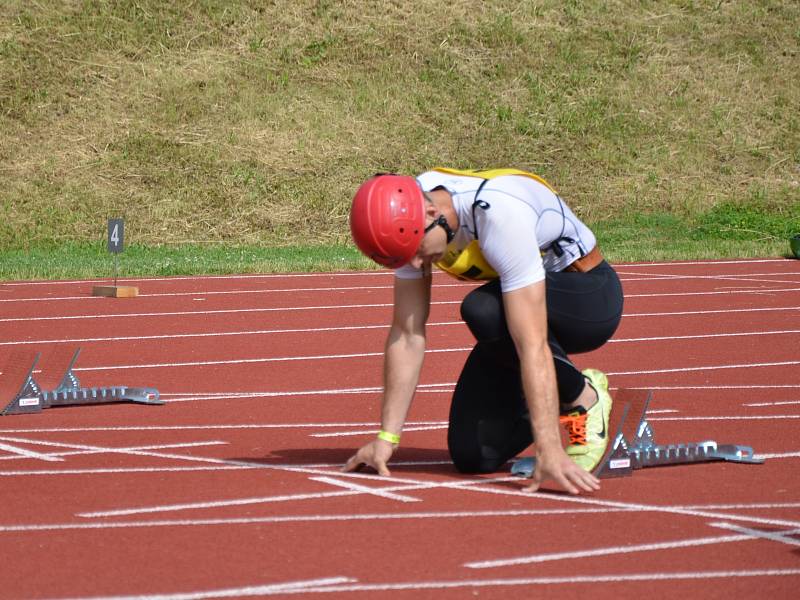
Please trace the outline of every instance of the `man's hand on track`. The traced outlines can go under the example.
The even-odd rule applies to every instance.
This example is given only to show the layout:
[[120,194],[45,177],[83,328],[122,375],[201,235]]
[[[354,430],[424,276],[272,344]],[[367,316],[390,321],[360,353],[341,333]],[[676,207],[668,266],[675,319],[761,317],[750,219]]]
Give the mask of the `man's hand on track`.
[[347,472],[358,471],[365,465],[369,466],[376,470],[379,475],[384,476],[388,476],[391,474],[387,466],[387,464],[394,451],[393,445],[383,440],[375,439],[358,450],[358,452],[349,459],[342,469],[343,472]]
[[600,482],[598,478],[573,462],[563,450],[560,452],[542,453],[537,459],[532,482],[529,486],[525,487],[525,491],[534,492],[538,490],[542,483],[548,480],[552,480],[571,494],[577,494],[581,492],[592,492],[600,489]]

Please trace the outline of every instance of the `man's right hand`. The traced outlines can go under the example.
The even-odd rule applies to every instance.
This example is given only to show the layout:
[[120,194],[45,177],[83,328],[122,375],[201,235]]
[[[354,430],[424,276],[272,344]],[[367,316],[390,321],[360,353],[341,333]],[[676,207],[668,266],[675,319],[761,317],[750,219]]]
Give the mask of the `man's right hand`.
[[375,469],[380,476],[388,476],[391,474],[387,466],[387,464],[394,451],[394,446],[389,442],[379,439],[375,439],[358,450],[358,452],[349,459],[341,470],[344,472],[358,471],[365,465]]
[[572,495],[582,492],[592,492],[600,489],[600,481],[595,476],[573,462],[560,446],[550,451],[537,451],[537,461],[531,484],[525,487],[525,491],[536,492],[544,481],[552,480]]

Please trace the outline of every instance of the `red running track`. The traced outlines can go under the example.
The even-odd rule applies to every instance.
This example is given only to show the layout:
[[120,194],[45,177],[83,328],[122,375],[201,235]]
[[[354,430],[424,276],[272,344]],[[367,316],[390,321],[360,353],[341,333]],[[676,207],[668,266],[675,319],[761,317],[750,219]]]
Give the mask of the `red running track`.
[[598,352],[574,357],[580,367],[593,366],[608,371],[612,386],[655,389],[649,417],[660,443],[714,440],[750,445],[767,461],[761,466],[717,463],[643,470],[626,479],[606,480],[595,495],[528,494],[504,472],[482,477],[459,476],[447,458],[445,435],[449,396],[472,340],[458,316],[458,303],[470,286],[436,274],[426,367],[390,478],[339,473],[339,465],[376,431],[380,398],[381,351],[391,308],[391,273],[148,279],[136,281],[141,295],[134,299],[92,298],[92,282],[25,282],[0,284],[0,365],[14,348],[83,348],[76,373],[83,385],[157,386],[166,406],[117,405],[51,409],[37,415],[0,417],[0,599],[253,597],[456,598],[795,598],[800,576],[800,261],[764,260],[619,265],[627,297],[624,321],[614,340]]

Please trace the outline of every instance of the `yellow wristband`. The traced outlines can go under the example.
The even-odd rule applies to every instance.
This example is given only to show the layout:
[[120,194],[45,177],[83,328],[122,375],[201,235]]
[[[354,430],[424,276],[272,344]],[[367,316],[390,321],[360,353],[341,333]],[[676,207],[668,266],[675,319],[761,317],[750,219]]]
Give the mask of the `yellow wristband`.
[[380,430],[377,435],[378,439],[388,442],[392,444],[399,444],[400,440],[400,435],[392,433],[382,430]]

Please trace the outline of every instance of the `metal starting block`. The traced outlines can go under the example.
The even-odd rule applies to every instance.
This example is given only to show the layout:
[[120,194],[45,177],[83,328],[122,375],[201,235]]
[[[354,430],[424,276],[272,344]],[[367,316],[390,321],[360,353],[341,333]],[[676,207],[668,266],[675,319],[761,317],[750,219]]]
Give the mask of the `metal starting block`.
[[[652,427],[644,417],[654,392],[647,390],[620,389],[614,402],[607,430],[616,432],[603,457],[592,473],[599,478],[607,478],[631,475],[633,471],[642,468],[695,463],[724,461],[753,464],[762,464],[764,460],[755,458],[753,449],[748,446],[729,444],[718,444],[714,441],[679,444],[656,445]],[[514,462],[510,473],[522,477],[531,477],[535,468],[535,457],[525,457]]]
[[128,402],[157,405],[164,404],[159,398],[159,391],[153,388],[138,388],[121,386],[82,388],[72,369],[80,352],[79,347],[70,358],[68,353],[58,350],[51,352],[48,356],[51,368],[37,381],[32,375],[41,356],[39,352],[15,351],[3,369],[0,379],[0,403],[9,397],[10,400],[0,414],[5,415],[34,413],[50,407]]

